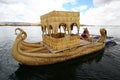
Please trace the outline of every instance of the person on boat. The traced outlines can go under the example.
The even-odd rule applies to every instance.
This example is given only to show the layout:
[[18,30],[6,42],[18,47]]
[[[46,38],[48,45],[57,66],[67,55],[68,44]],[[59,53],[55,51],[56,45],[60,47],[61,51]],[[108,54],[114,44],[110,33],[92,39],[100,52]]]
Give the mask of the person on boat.
[[83,39],[88,40],[89,38],[89,32],[87,28],[86,27],[81,35],[80,39]]

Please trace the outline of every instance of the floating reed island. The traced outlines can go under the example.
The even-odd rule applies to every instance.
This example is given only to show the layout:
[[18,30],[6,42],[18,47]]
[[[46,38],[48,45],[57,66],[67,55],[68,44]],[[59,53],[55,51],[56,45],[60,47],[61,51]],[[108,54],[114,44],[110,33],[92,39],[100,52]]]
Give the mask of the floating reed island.
[[[80,20],[80,14],[79,12],[61,11],[53,11],[51,12],[41,16],[40,19],[41,19],[42,37],[42,41],[33,43],[27,42],[24,40],[27,38],[27,34],[24,30],[20,28],[16,28],[15,31],[16,33],[17,29],[19,31],[12,47],[12,54],[13,58],[22,64],[29,65],[37,66],[38,65],[45,65],[52,64],[68,60],[72,59],[85,55],[98,51],[102,50],[105,46],[106,36],[106,31],[103,27],[103,29],[100,29],[100,36],[98,40],[96,41],[93,39],[89,37],[89,32],[86,27],[85,31],[86,31],[88,35],[88,39],[80,39],[79,33],[80,27],[79,18]],[[79,31],[75,34],[74,35],[71,31],[73,30],[74,26],[77,27],[77,31]],[[63,27],[64,32],[61,32],[61,27]]]

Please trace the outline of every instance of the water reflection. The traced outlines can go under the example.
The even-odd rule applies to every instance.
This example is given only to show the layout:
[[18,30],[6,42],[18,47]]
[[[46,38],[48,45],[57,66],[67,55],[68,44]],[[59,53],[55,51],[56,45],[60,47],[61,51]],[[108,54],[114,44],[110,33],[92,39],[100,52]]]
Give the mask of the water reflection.
[[[86,63],[87,64],[91,64],[94,60],[96,63],[100,61],[104,53],[104,49],[98,52],[94,53],[92,53],[92,54],[77,58],[77,59],[70,60],[68,61],[55,64],[42,66],[30,66],[22,65],[20,64],[18,69],[11,75],[10,75],[9,79],[10,77],[10,80],[75,80],[77,76],[76,76],[78,69],[81,70],[82,70],[83,67],[81,66]],[[82,75],[82,77],[86,77],[84,76]]]

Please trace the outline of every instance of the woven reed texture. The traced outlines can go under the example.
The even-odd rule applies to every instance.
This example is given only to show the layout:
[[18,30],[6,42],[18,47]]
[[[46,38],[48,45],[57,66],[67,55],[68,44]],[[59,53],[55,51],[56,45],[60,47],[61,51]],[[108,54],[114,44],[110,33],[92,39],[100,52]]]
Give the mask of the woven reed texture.
[[[81,56],[89,54],[100,50],[104,48],[105,46],[105,42],[103,41],[106,41],[106,30],[104,29],[100,29],[101,37],[100,37],[101,39],[97,42],[89,44],[82,46],[76,47],[70,50],[66,50],[55,54],[49,52],[47,48],[43,48],[46,46],[40,46],[40,43],[31,43],[33,44],[26,42],[24,42],[27,37],[26,31],[25,33],[22,29],[18,28],[15,30],[20,30],[20,33],[18,34],[12,47],[12,54],[13,58],[14,58],[19,62],[26,65],[42,65],[51,64],[59,62],[64,61],[75,58]],[[60,34],[50,34],[52,35],[45,34],[47,35],[43,35],[44,41],[50,43],[51,46],[52,44],[51,40],[52,41],[57,44],[57,42],[59,39],[62,44],[62,42],[64,43],[67,38],[69,44],[69,40],[73,45],[74,41],[74,40],[78,40],[77,35],[65,36],[67,35],[61,34],[63,36],[60,36]],[[81,43],[90,43],[90,42],[83,40],[85,41],[81,41]],[[45,52],[42,52],[41,49],[45,50]],[[60,47],[66,45],[61,44]],[[25,52],[27,51],[29,50],[29,52]],[[60,49],[59,47],[56,48]],[[73,39],[76,38],[77,38],[77,39]],[[60,44],[59,42],[58,44]],[[65,44],[67,44],[66,42]],[[39,44],[39,48],[38,46]],[[28,48],[25,48],[26,47]]]
[[79,12],[65,11],[54,11],[50,12],[46,14],[45,14],[40,17],[42,26],[45,32],[45,27],[49,32],[50,27],[49,29],[49,26],[52,26],[53,30],[53,31],[55,34],[58,33],[58,29],[60,25],[60,24],[64,23],[68,26],[66,26],[68,31],[70,31],[70,28],[73,23],[77,24],[78,29],[80,29],[80,20],[79,22],[80,17],[80,13]]
[[55,50],[59,50],[67,48],[70,48],[74,46],[80,45],[80,39],[79,35],[65,36],[65,38],[63,33],[61,38],[60,34],[62,33],[57,33],[59,34],[54,34],[50,36],[51,35],[47,35],[47,34],[42,36],[43,38],[43,42]]

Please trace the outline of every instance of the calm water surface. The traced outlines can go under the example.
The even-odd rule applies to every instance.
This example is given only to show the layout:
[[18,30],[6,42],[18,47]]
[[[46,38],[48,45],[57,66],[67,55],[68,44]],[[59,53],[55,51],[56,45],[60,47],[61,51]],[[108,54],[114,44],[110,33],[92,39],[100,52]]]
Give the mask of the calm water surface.
[[[15,36],[14,29],[17,27],[13,27],[7,26],[9,27],[0,27],[0,80],[120,80],[120,37],[119,33],[120,29],[120,26],[106,26],[108,36],[111,36],[115,38],[111,38],[118,44],[114,46],[112,46],[112,45],[97,53],[93,53],[93,54],[75,59],[71,61],[67,61],[63,63],[54,64],[54,65],[43,66],[39,66],[35,67],[29,66],[21,65],[12,58],[11,53],[11,48],[15,39],[16,35]],[[27,32],[28,36],[28,37],[26,41],[34,42],[36,41],[40,41],[42,40],[41,35],[41,31],[40,27],[20,27],[23,29]],[[89,30],[91,34],[99,34],[99,29],[102,27],[96,26],[88,27]],[[81,32],[82,32],[84,27],[81,27],[80,33]],[[75,31],[74,29],[73,34]]]

